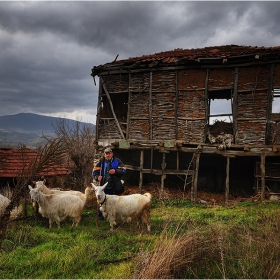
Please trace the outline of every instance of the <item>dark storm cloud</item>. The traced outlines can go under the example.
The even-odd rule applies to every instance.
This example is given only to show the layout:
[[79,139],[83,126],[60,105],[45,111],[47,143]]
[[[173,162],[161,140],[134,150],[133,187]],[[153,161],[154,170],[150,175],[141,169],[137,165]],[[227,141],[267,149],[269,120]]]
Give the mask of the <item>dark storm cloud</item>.
[[95,121],[98,86],[94,86],[90,73],[93,66],[113,61],[118,53],[120,59],[169,50],[177,48],[201,48],[209,46],[231,44],[262,46],[270,46],[279,45],[280,27],[279,23],[280,5],[277,1],[269,2],[222,1],[212,2],[208,1],[148,2],[129,1],[121,2],[117,1],[83,2],[31,2],[0,2],[0,85],[1,115],[29,112],[66,117],[82,117],[84,121]]

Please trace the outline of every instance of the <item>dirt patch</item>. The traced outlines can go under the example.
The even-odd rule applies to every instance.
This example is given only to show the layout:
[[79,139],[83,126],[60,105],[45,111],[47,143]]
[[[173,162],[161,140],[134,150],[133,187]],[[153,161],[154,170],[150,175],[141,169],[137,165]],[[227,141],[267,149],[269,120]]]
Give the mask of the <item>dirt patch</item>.
[[[191,194],[190,190],[184,192],[180,190],[172,188],[164,188],[163,195],[161,195],[160,183],[151,183],[142,187],[142,195],[146,192],[151,193],[153,197],[160,199],[182,199],[191,200]],[[205,204],[209,205],[224,204],[225,202],[225,193],[217,193],[202,191],[197,191],[197,203]],[[139,186],[125,186],[125,192],[122,194],[125,195],[139,193]],[[229,202],[236,203],[241,201],[250,200],[249,198],[235,198],[229,195]]]

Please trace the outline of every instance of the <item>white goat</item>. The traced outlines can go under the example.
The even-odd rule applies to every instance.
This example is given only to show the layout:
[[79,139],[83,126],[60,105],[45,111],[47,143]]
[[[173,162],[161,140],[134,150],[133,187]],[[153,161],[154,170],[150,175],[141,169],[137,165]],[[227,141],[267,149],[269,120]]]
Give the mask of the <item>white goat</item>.
[[[0,195],[0,218],[3,215],[6,209],[11,202],[11,200],[10,199],[6,197],[1,194]],[[20,205],[17,207],[15,207],[11,210],[10,215],[10,220],[11,220],[15,219],[21,215],[22,211],[22,206]]]
[[106,187],[107,183],[102,186],[96,186],[91,182],[92,187],[95,192],[97,200],[100,206],[100,210],[105,218],[110,222],[110,229],[112,232],[114,227],[117,221],[130,222],[135,219],[139,225],[139,221],[140,222],[147,224],[147,228],[150,233],[151,227],[150,213],[152,196],[150,193],[140,194],[134,194],[121,196],[115,195],[106,195],[104,191]]
[[1,217],[4,213],[8,205],[10,204],[11,200],[4,196],[0,194],[0,215]]
[[[35,187],[40,187],[41,192],[48,195],[53,194],[70,194],[78,196],[86,203],[87,198],[91,192],[91,188],[89,187],[88,186],[85,190],[85,193],[79,192],[81,191],[69,190],[65,191],[57,189],[49,188],[45,185],[45,180],[43,181],[32,182],[35,184]],[[36,205],[37,201],[33,202],[33,207],[38,210],[38,206]]]
[[72,227],[75,225],[76,226],[80,223],[82,215],[82,211],[85,205],[86,199],[83,199],[76,195],[70,194],[53,194],[47,195],[41,192],[42,185],[41,185],[33,189],[29,184],[30,195],[32,202],[36,201],[39,206],[39,213],[41,213],[43,217],[49,218],[49,227],[51,230],[53,222],[57,222],[56,223],[59,229],[60,227],[60,222],[67,218],[67,217],[71,218],[73,222]]
[[85,194],[79,191],[72,190],[62,191],[64,190],[54,189],[49,188],[45,185],[45,181],[36,181],[38,182],[34,182],[35,186],[35,187],[39,187],[40,185],[41,189],[39,190],[45,194],[49,194],[47,195],[54,194],[71,194],[76,195],[82,198],[83,199],[85,199]]

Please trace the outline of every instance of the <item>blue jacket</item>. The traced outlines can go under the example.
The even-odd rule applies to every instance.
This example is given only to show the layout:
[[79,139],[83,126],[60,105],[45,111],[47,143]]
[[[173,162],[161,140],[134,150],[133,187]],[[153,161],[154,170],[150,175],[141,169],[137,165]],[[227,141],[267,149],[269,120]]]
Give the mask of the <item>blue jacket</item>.
[[[121,183],[121,176],[122,176],[126,173],[126,169],[123,163],[120,159],[113,157],[112,157],[110,161],[107,161],[103,156],[94,167],[92,171],[92,174],[96,181],[98,180],[98,176],[102,175],[102,181],[101,179],[100,185],[102,185],[108,182],[106,189],[118,189]],[[108,173],[110,169],[115,169],[115,174],[112,175]]]

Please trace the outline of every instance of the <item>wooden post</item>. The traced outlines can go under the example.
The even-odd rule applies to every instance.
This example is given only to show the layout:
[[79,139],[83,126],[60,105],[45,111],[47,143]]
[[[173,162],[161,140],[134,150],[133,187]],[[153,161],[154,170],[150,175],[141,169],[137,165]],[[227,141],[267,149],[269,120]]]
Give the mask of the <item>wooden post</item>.
[[150,79],[149,83],[150,81],[149,88],[149,119],[150,131],[150,135],[149,139],[152,140],[153,140],[153,129],[152,112],[152,82],[153,76],[151,71],[150,73]]
[[[208,97],[208,92],[209,74],[209,68],[207,68],[206,73],[205,81],[204,86],[204,95],[205,115],[205,123],[208,124],[210,123],[209,117],[210,111],[210,101]],[[205,125],[204,130],[204,142],[206,141],[207,137],[207,129],[208,131],[207,125]]]
[[238,96],[237,98],[238,92],[238,84],[239,72],[239,68],[237,67],[236,66],[235,71],[234,86],[233,90],[232,107],[233,125],[233,131],[234,143],[236,143],[236,139],[237,127],[237,102]]
[[195,168],[194,172],[194,176],[191,192],[191,200],[192,202],[196,202],[197,198],[197,191],[198,175],[199,167],[200,153],[197,153],[196,156]]
[[227,157],[226,170],[226,179],[225,194],[225,202],[226,206],[228,204],[229,190],[229,173],[230,167],[229,169],[230,165],[230,157]]
[[175,71],[175,92],[176,96],[175,103],[175,110],[174,114],[175,120],[175,139],[178,139],[178,114],[179,110],[178,106],[179,102],[178,85],[178,71]]
[[[96,124],[95,139],[97,144],[99,137],[99,126],[100,126],[99,122],[101,106],[101,100],[103,86],[102,88],[102,82],[100,78],[99,88],[98,101],[97,107]],[[96,155],[96,152],[95,153]]]
[[166,154],[163,152],[162,166],[162,170],[161,183],[161,192],[160,197],[163,198],[164,188],[164,181],[166,177],[166,176],[163,172],[166,166],[165,158]]
[[270,68],[269,87],[267,107],[267,114],[266,118],[267,120],[267,124],[265,140],[265,144],[274,144],[272,143],[271,130],[271,117],[273,98],[273,86],[274,68],[274,64],[272,64],[271,63]]
[[[193,172],[192,178],[191,189],[191,202],[194,202],[194,184],[195,176],[195,172],[196,166],[195,168],[195,163],[193,163],[193,168],[192,172]],[[194,155],[193,153],[193,159],[194,157],[195,153]]]
[[179,170],[179,169],[180,164],[179,166],[180,161],[179,158],[180,154],[178,150],[177,153],[177,160],[176,169]]
[[261,162],[260,166],[261,172],[261,200],[264,200],[265,198],[265,156],[263,153],[261,156]]
[[140,195],[142,193],[143,179],[143,171],[144,155],[144,150],[141,150],[140,153],[140,172],[139,187],[139,191]]
[[152,173],[153,165],[153,150],[154,152],[153,147],[151,147],[151,155],[150,168],[150,169]]
[[126,134],[126,139],[130,139],[130,109],[131,105],[130,107],[131,101],[131,74],[129,73],[128,90],[128,100],[127,115],[127,119],[126,123],[127,121]]

